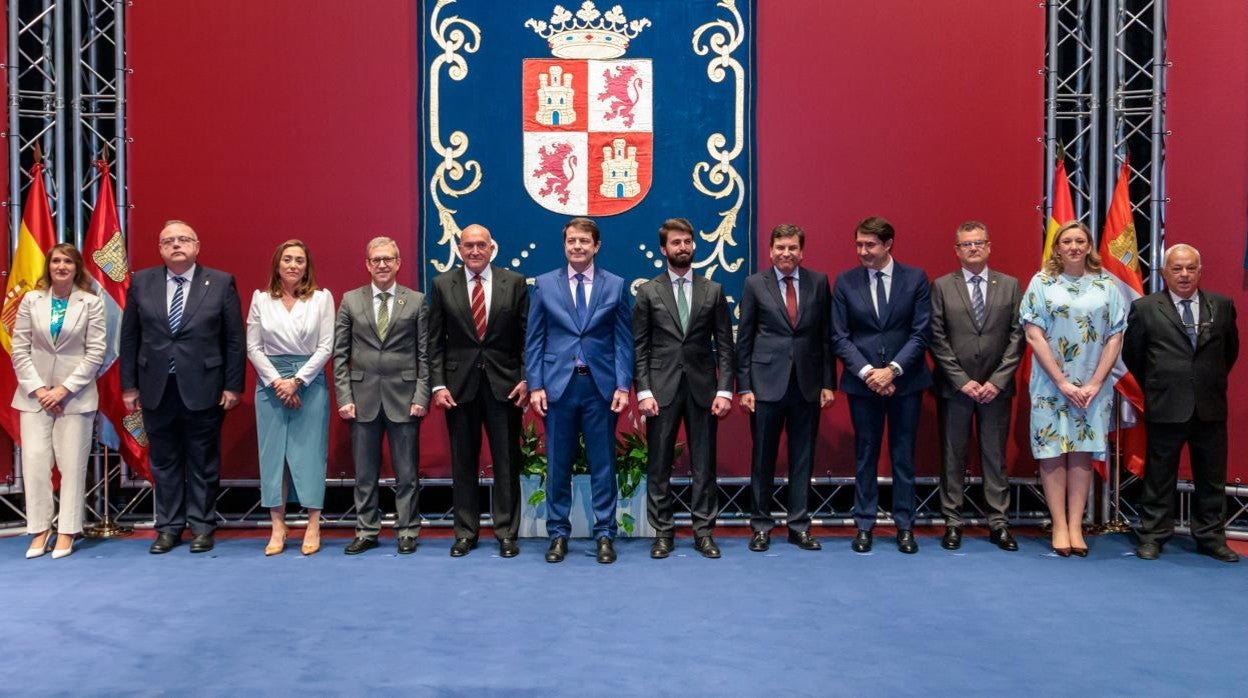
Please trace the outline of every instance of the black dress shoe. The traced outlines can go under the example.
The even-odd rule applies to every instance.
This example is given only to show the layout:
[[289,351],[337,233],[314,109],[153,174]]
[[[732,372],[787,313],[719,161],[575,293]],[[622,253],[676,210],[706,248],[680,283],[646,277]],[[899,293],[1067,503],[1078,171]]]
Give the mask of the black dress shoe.
[[903,553],[908,554],[913,554],[918,552],[918,546],[911,530],[903,529],[898,531],[896,539],[898,550]]
[[417,548],[417,536],[399,536],[397,543],[397,550],[399,554],[405,555],[414,553]]
[[605,564],[610,564],[616,561],[617,557],[613,545],[612,539],[606,536],[602,536],[597,539],[597,551],[596,558],[598,563]]
[[206,533],[193,536],[190,543],[189,549],[191,553],[202,553],[210,551],[214,548],[214,537],[212,533]]
[[450,549],[450,557],[461,557],[465,556],[472,550],[476,548],[477,544],[477,539],[471,538],[456,538]]
[[356,537],[344,548],[344,553],[348,555],[357,555],[379,546],[377,539],[365,537]]
[[1136,547],[1135,553],[1138,558],[1144,560],[1157,560],[1161,552],[1161,546],[1154,542],[1145,542]]
[[149,548],[149,553],[154,554],[162,554],[170,552],[173,548],[180,544],[180,536],[172,533],[164,532],[160,532]]
[[962,537],[962,528],[955,526],[947,526],[945,533],[941,541],[941,547],[948,550],[955,550],[960,549]]
[[1016,541],[1011,534],[1008,528],[1003,527],[1001,528],[993,529],[990,534],[990,538],[991,542],[1004,551],[1017,551],[1019,547]]
[[502,558],[511,558],[517,556],[520,551],[518,544],[514,538],[503,538],[499,540],[499,553]]
[[567,553],[567,538],[559,537],[551,540],[549,547],[545,555],[546,562],[551,563],[559,563],[563,561]]
[[699,553],[705,557],[713,559],[717,559],[721,557],[721,551],[711,535],[699,536],[695,537],[695,548]]
[[797,546],[802,550],[813,551],[821,550],[821,544],[807,531],[799,531],[801,532],[790,531],[788,534],[788,542]]
[[671,553],[674,547],[673,538],[669,536],[658,536],[653,540],[650,552],[651,559],[660,559],[667,558]]
[[873,542],[873,535],[871,531],[867,530],[858,530],[852,544],[852,550],[857,553],[866,553],[871,551]]
[[766,531],[755,531],[748,546],[750,551],[759,552],[765,551],[769,549],[770,541],[770,534]]
[[1222,562],[1235,563],[1239,561],[1239,555],[1224,544],[1212,546],[1204,546],[1198,545],[1195,550],[1200,554],[1211,557]]

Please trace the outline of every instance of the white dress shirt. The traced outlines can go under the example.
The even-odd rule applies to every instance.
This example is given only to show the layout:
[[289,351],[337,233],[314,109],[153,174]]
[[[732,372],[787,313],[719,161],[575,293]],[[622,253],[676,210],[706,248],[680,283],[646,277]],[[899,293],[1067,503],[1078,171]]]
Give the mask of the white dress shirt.
[[1199,333],[1201,320],[1201,309],[1199,301],[1199,292],[1194,292],[1190,299],[1185,299],[1171,291],[1167,290],[1181,322],[1183,315],[1183,301],[1188,300],[1192,301],[1190,305],[1196,331]]
[[985,266],[983,270],[977,274],[963,267],[962,270],[969,298],[973,300],[974,296],[974,288],[975,284],[971,281],[973,277],[978,276],[982,279],[981,284],[981,292],[986,300],[989,269]]
[[[378,317],[378,313],[380,309],[381,300],[379,296],[383,291],[374,284],[370,284],[372,293],[372,301],[374,313],[374,321]],[[390,288],[385,291],[389,296],[386,301],[389,317],[393,320],[394,312],[395,292],[398,284],[392,284]]]
[[[490,266],[488,264],[480,273],[481,280],[483,287],[486,316],[488,319],[492,300],[492,271]],[[474,278],[476,275],[465,266],[464,271],[469,302],[469,306],[471,309],[471,300],[474,290],[476,282]]]
[[[800,309],[800,266],[794,268],[793,272],[789,275],[793,278],[793,286],[796,304]],[[781,298],[784,299],[787,292],[785,280],[786,276],[778,269],[773,266],[773,270],[780,292]]]
[[267,386],[282,378],[268,359],[269,355],[309,355],[309,359],[295,375],[306,384],[321,373],[332,352],[335,316],[332,294],[326,289],[317,289],[310,298],[298,300],[288,311],[280,298],[275,298],[266,290],[254,291],[246,324],[247,354],[256,371],[260,384]]
[[198,265],[193,264],[187,271],[181,274],[175,274],[166,267],[166,308],[167,314],[171,307],[177,285],[173,280],[175,276],[179,276],[186,280],[182,285],[183,295],[183,310],[185,310],[187,297],[189,295],[190,285]]
[[[590,302],[595,266],[591,263],[584,272],[579,272],[584,275],[584,291],[586,306],[588,309]],[[573,306],[575,307],[577,280],[574,276],[578,273],[571,265],[568,265],[567,270],[568,275],[569,287],[573,300]]]

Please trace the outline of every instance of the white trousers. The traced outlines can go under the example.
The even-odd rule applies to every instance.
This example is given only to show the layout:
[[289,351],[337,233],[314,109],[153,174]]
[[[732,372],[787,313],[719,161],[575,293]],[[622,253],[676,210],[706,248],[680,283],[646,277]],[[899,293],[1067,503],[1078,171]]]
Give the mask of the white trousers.
[[84,516],[84,495],[87,463],[91,448],[95,411],[79,414],[51,415],[45,411],[20,413],[20,426],[22,441],[22,468],[25,496],[28,533],[37,534],[49,529],[53,520],[54,508],[51,469],[55,462],[61,474],[60,489],[60,512],[57,529],[59,534],[76,534],[81,532]]

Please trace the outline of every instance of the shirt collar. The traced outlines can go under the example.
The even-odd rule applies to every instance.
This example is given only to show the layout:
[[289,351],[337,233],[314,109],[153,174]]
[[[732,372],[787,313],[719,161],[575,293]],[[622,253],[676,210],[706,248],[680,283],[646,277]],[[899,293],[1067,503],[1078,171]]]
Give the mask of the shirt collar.
[[584,283],[592,283],[595,271],[595,267],[592,262],[585,270],[584,272],[578,272],[569,264],[567,267],[568,278],[574,280],[577,273],[582,273],[584,276]]
[[[773,266],[773,271],[778,283],[783,284],[786,277],[786,275],[777,268]],[[792,273],[787,276],[792,276],[795,281],[800,281],[800,265],[795,267]]]
[[974,273],[964,267],[961,268],[965,282],[969,284],[971,281],[972,277],[977,276],[986,281],[988,278],[989,269],[985,266],[983,270],[977,274]]
[[891,279],[894,275],[895,259],[890,256],[888,263],[882,268],[878,270],[871,270],[871,275],[874,279],[876,272],[883,272],[885,276]]
[[[480,276],[483,283],[487,284],[491,282],[491,266],[487,264],[485,268],[480,272]],[[463,268],[466,280],[471,283],[476,275],[465,266]]]
[[1171,291],[1167,288],[1167,292],[1172,300],[1172,304],[1176,306],[1176,308],[1181,308],[1181,303],[1186,300],[1197,301],[1199,300],[1199,289],[1194,293],[1191,298],[1185,299]]
[[[372,293],[372,297],[375,298],[383,291],[374,284],[370,284],[371,289]],[[395,297],[397,289],[397,284],[393,284],[387,292],[389,293],[391,298]]]
[[692,285],[693,277],[692,268],[688,269],[684,275],[677,274],[668,266],[668,274],[670,282],[675,283],[677,279],[686,279],[684,280]]
[[173,281],[174,277],[180,276],[188,281],[192,279],[197,268],[197,264],[192,264],[192,266],[185,272],[179,275],[174,273],[166,267],[166,278],[167,282]]

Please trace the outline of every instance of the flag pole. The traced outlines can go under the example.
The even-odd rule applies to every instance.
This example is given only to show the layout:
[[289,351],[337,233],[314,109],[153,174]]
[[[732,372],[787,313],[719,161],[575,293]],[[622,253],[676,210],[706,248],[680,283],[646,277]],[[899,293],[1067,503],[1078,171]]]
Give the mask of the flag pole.
[[1121,472],[1123,455],[1122,442],[1124,431],[1122,425],[1122,395],[1115,389],[1113,395],[1113,405],[1115,420],[1114,432],[1113,467],[1107,468],[1111,493],[1110,504],[1105,523],[1098,527],[1097,532],[1101,534],[1114,533],[1129,533],[1132,529],[1123,516],[1121,510]]
[[112,519],[110,511],[109,483],[111,479],[111,468],[109,464],[109,457],[110,449],[105,445],[101,443],[103,463],[103,495],[102,518],[98,523],[85,529],[83,534],[85,538],[99,539],[130,536],[133,532],[133,526],[119,524]]

